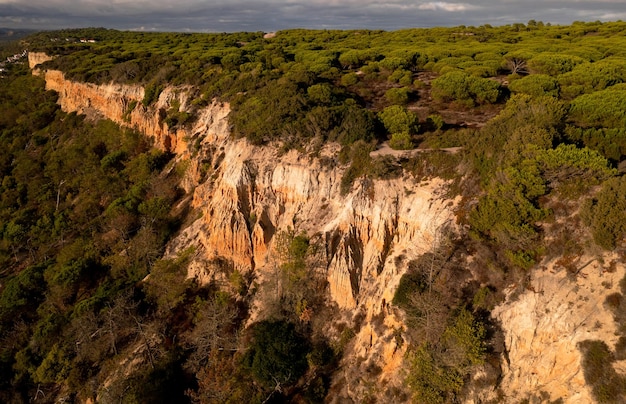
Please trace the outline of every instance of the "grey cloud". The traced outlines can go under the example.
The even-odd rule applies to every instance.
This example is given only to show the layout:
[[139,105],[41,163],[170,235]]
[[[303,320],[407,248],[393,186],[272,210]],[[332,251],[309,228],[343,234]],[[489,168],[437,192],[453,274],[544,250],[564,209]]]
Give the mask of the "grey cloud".
[[613,20],[626,17],[623,1],[607,0],[602,1],[552,0],[545,1],[451,0],[431,1],[389,0],[385,1],[363,0],[248,0],[215,0],[211,1],[181,0],[175,2],[160,0],[91,0],[77,3],[71,0],[7,0],[0,0],[0,26],[32,28],[51,28],[101,26],[120,29],[137,29],[209,31],[271,31],[296,27],[309,28],[333,28],[340,29],[365,28],[390,30],[409,27],[419,27],[492,24],[499,25],[527,21],[531,19],[558,24],[567,24],[577,20]]

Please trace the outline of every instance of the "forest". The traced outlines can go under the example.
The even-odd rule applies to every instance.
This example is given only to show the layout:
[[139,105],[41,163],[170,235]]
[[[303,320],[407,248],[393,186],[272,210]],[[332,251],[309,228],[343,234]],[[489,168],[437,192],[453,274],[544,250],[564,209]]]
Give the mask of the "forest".
[[[626,22],[577,22],[563,27],[533,21],[513,25],[372,31],[297,30],[214,34],[128,32],[99,28],[38,32],[13,43],[0,44],[2,60],[19,48],[55,56],[40,67],[64,71],[67,78],[79,82],[134,84],[145,87],[144,107],[153,105],[166,86],[190,85],[196,95],[189,110],[174,106],[162,116],[170,128],[190,126],[197,117],[194,113],[217,98],[231,103],[232,138],[248,140],[252,144],[317,155],[324,144],[337,143],[340,148],[332,163],[345,168],[340,187],[345,195],[358,178],[385,179],[408,175],[416,179],[440,177],[450,182],[449,193],[463,197],[456,219],[467,230],[410,264],[391,303],[406,316],[406,331],[397,337],[409,346],[405,360],[408,391],[390,399],[423,403],[464,402],[475,367],[502,359],[494,342],[498,329],[489,312],[504,299],[503,291],[509,284],[521,283],[542,260],[561,256],[564,264],[582,255],[614,251],[626,261]],[[168,242],[186,226],[192,213],[178,204],[186,197],[180,183],[187,167],[171,153],[154,148],[146,136],[111,122],[60,111],[55,92],[46,91],[42,77],[33,76],[26,62],[7,64],[0,76],[0,384],[0,402],[80,402],[97,397],[105,403],[326,402],[332,397],[330,382],[353,331],[347,327],[339,341],[328,339],[315,323],[299,321],[311,305],[323,313],[325,284],[307,271],[317,246],[309,236],[287,231],[276,236],[284,291],[268,318],[249,324],[250,300],[255,291],[242,275],[223,262],[232,286],[201,285],[185,276],[193,248],[173,259],[162,257]],[[606,303],[614,308],[621,341],[614,348],[594,339],[581,344],[585,377],[597,402],[620,402],[626,398],[626,376],[616,372],[610,363],[626,358],[626,319],[620,309],[626,285]],[[482,283],[459,291],[449,280],[463,272],[463,255],[471,253],[482,272]],[[124,377],[112,377],[130,349],[143,353],[145,364]],[[383,143],[397,150],[425,149],[426,153],[394,160],[370,155]]]

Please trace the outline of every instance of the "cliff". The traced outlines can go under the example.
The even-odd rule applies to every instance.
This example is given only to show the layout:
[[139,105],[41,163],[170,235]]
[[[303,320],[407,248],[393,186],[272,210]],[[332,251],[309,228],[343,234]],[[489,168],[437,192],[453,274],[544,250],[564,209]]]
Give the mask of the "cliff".
[[[193,245],[198,251],[188,273],[202,283],[225,280],[211,263],[218,259],[227,259],[241,272],[262,280],[276,264],[274,237],[277,233],[291,229],[298,233],[302,232],[313,238],[325,256],[319,266],[328,282],[329,300],[339,308],[339,315],[329,324],[330,330],[342,323],[352,325],[357,317],[362,318],[359,331],[351,344],[352,358],[347,357],[343,372],[348,376],[345,390],[338,388],[343,396],[357,400],[365,387],[361,386],[361,369],[373,361],[385,370],[378,378],[390,387],[402,387],[399,372],[403,354],[390,335],[403,324],[388,308],[407,261],[432,248],[439,228],[451,220],[455,201],[444,198],[445,183],[436,179],[426,184],[417,184],[407,177],[389,181],[362,180],[345,196],[339,193],[343,167],[323,164],[319,158],[292,151],[281,156],[277,148],[252,146],[247,141],[231,139],[227,120],[229,105],[216,102],[196,112],[197,119],[189,127],[172,130],[159,118],[159,111],[167,110],[176,98],[184,111],[190,104],[190,88],[165,88],[155,105],[147,107],[141,104],[144,94],[143,87],[112,84],[98,85],[68,81],[60,71],[45,71],[46,88],[59,92],[59,103],[64,111],[105,117],[121,125],[134,128],[155,140],[155,146],[177,153],[179,159],[189,159],[188,173],[183,186],[193,194],[192,207],[201,212],[199,218],[170,243],[167,253],[171,254]],[[338,150],[329,145],[321,154],[332,159]],[[380,326],[372,326],[373,317],[387,316]],[[263,317],[262,307],[257,303],[253,318]],[[354,361],[357,354],[366,361]]]
[[[345,196],[340,193],[340,184],[344,168],[336,162],[337,146],[327,144],[317,156],[295,151],[283,154],[273,146],[259,147],[231,137],[228,123],[229,105],[215,101],[195,112],[196,119],[186,127],[170,128],[163,120],[163,113],[176,104],[183,110],[190,110],[193,89],[186,87],[164,88],[155,105],[143,106],[144,91],[143,87],[112,84],[100,85],[67,81],[60,71],[45,71],[47,89],[56,90],[63,110],[106,117],[121,125],[133,128],[154,139],[156,146],[176,153],[178,159],[187,160],[188,170],[182,186],[192,195],[191,205],[199,216],[169,244],[166,254],[170,256],[190,246],[196,247],[196,254],[189,267],[188,275],[202,283],[228,283],[227,277],[215,263],[226,260],[235,269],[258,282],[270,277],[277,264],[276,235],[290,229],[309,236],[319,252],[315,268],[328,282],[328,302],[337,309],[325,326],[329,337],[338,339],[343,326],[353,327],[355,335],[344,351],[340,369],[334,376],[332,386],[335,402],[359,402],[367,396],[380,398],[389,390],[406,391],[401,372],[405,346],[399,345],[393,335],[404,327],[401,315],[389,305],[408,262],[436,246],[438,233],[443,226],[455,226],[453,212],[459,201],[446,198],[446,182],[437,179],[418,183],[408,175],[392,180],[360,179]],[[612,259],[618,270],[607,273],[597,262],[584,269],[585,276],[572,277],[552,263],[530,273],[529,286],[520,293],[511,291],[507,300],[492,312],[505,337],[506,357],[499,395],[490,387],[475,396],[485,398],[499,397],[507,402],[516,402],[524,398],[539,400],[543,391],[552,399],[562,398],[564,403],[589,402],[591,397],[582,374],[580,353],[576,344],[585,339],[601,339],[614,344],[615,329],[610,312],[602,306],[605,296],[615,291],[625,271],[622,263]],[[254,297],[252,319],[263,318],[263,302]],[[33,67],[45,58],[31,54]],[[381,372],[369,372],[373,365]]]
[[71,81],[66,79],[63,72],[55,70],[46,70],[42,72],[38,69],[38,65],[52,59],[43,53],[30,52],[29,57],[29,65],[35,74],[43,74],[46,84],[46,89],[56,91],[59,95],[59,103],[65,112],[75,112],[95,117],[100,116],[111,120],[120,125],[132,128],[154,139],[156,147],[177,153],[184,153],[187,149],[185,138],[189,135],[188,131],[178,128],[169,128],[164,119],[166,111],[170,109],[175,101],[181,110],[185,111],[190,109],[190,94],[191,88],[187,86],[169,87],[161,92],[157,101],[153,105],[145,106],[141,103],[145,95],[144,87],[138,86],[113,84],[99,85]]
[[[451,219],[453,202],[440,195],[444,184],[440,181],[419,185],[406,178],[392,181],[360,181],[347,196],[340,195],[341,169],[325,167],[318,160],[293,151],[281,157],[275,149],[254,147],[242,140],[227,142],[210,160],[214,170],[212,178],[198,186],[194,193],[194,205],[202,211],[202,216],[169,245],[171,253],[191,244],[198,246],[199,253],[190,267],[190,275],[204,282],[217,281],[227,282],[223,275],[209,263],[219,257],[230,259],[235,267],[244,273],[254,272],[259,282],[269,276],[276,264],[275,235],[290,228],[314,237],[323,257],[318,269],[324,273],[328,282],[330,299],[340,310],[340,315],[329,324],[329,331],[343,322],[352,325],[362,315],[362,326],[353,341],[343,369],[348,382],[346,386],[358,391],[342,391],[343,399],[363,397],[364,369],[373,363],[386,370],[380,376],[382,385],[402,387],[398,375],[404,351],[397,346],[392,336],[403,324],[388,307],[408,260],[432,248],[438,229]],[[253,318],[263,318],[263,303],[256,301]],[[373,326],[375,317],[384,317],[383,325]],[[202,145],[211,150],[210,140]],[[406,191],[407,186],[414,190],[409,196]]]
[[555,261],[549,262],[546,266],[533,272],[525,291],[519,294],[511,293],[506,302],[491,313],[500,323],[505,334],[507,357],[503,371],[502,390],[506,392],[507,402],[513,402],[517,399],[537,400],[546,395],[553,400],[560,398],[565,403],[588,403],[594,401],[586,384],[581,364],[582,356],[577,344],[586,340],[598,340],[606,342],[609,347],[614,347],[620,335],[610,310],[605,306],[606,296],[620,291],[619,284],[626,272],[623,262],[614,254],[605,254],[603,263],[592,257],[581,257],[576,264],[576,275]]
[[43,63],[53,59],[53,58],[45,53],[41,52],[29,52],[28,57],[28,61],[30,69],[33,70],[34,75],[35,74],[39,74],[39,69],[38,71],[37,66]]

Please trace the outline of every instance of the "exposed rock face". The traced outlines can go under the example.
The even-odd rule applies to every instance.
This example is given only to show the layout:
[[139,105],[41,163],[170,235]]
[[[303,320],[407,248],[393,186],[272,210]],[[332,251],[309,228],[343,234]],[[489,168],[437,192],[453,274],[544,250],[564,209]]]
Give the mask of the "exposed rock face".
[[[353,192],[345,196],[340,195],[341,169],[323,167],[317,159],[311,159],[294,152],[279,158],[275,149],[253,147],[243,140],[227,144],[215,159],[222,161],[212,175],[216,178],[199,186],[194,195],[194,204],[203,211],[202,221],[206,237],[201,239],[208,257],[228,257],[241,270],[261,269],[271,264],[272,239],[276,232],[290,228],[310,235],[321,234],[326,252],[330,294],[339,307],[352,310],[361,305],[374,308],[370,296],[376,295],[376,309],[380,310],[381,298],[392,299],[394,286],[383,296],[390,283],[397,282],[403,271],[395,266],[393,258],[402,254],[407,257],[414,257],[431,248],[435,232],[442,224],[450,219],[451,205],[447,199],[438,197],[435,192],[443,183],[434,183],[428,186],[412,185],[407,178],[391,181],[376,181],[364,180],[355,185]],[[416,191],[405,196],[407,185]]]
[[594,401],[585,382],[581,362],[582,358],[577,343],[586,340],[601,340],[614,347],[618,337],[614,320],[610,311],[604,304],[606,296],[619,291],[619,283],[626,272],[626,268],[614,257],[606,256],[605,263],[614,263],[612,271],[589,257],[580,260],[578,275],[573,275],[563,268],[550,263],[545,269],[535,271],[525,292],[516,297],[509,297],[509,301],[493,311],[493,316],[500,321],[505,334],[505,342],[509,358],[505,365],[501,389],[505,392],[508,402],[516,402],[526,397],[533,402],[540,402],[541,393],[548,394],[551,400],[562,399],[564,403],[589,403]]
[[36,67],[41,64],[47,61],[52,60],[52,57],[51,57],[45,53],[41,52],[29,52],[28,56],[29,68],[35,72],[35,73],[38,71],[35,71]]
[[[362,316],[362,325],[351,346],[352,352],[343,369],[346,384],[340,392],[342,400],[359,400],[366,392],[361,384],[363,368],[373,364],[383,369],[379,377],[386,387],[399,386],[400,379],[398,375],[404,351],[397,346],[392,334],[403,326],[389,309],[388,304],[392,299],[407,262],[433,247],[438,229],[451,220],[454,202],[439,194],[445,185],[439,180],[427,184],[415,184],[408,178],[385,181],[360,180],[348,195],[340,195],[341,168],[323,166],[318,159],[306,157],[294,151],[279,157],[276,149],[252,146],[243,140],[229,142],[213,153],[211,178],[197,187],[194,196],[194,204],[203,211],[203,216],[170,245],[174,251],[195,240],[201,251],[199,258],[192,266],[191,275],[206,282],[219,279],[219,272],[202,263],[221,257],[227,258],[242,272],[255,271],[260,278],[275,265],[274,235],[289,228],[316,237],[325,256],[322,265],[327,277],[331,299],[341,310],[342,315],[350,324],[353,317]],[[208,139],[203,144],[206,150],[215,150]],[[356,361],[359,356],[366,361]]]
[[[165,113],[172,105],[172,100],[177,100],[182,111],[189,108],[189,87],[169,87],[162,91],[157,102],[149,107],[144,106],[141,102],[144,97],[144,89],[140,86],[121,85],[117,84],[96,85],[91,83],[82,83],[66,80],[62,72],[53,70],[43,72],[46,82],[46,89],[58,92],[60,105],[64,111],[90,115],[100,115],[121,125],[133,128],[154,139],[156,146],[172,152],[181,153],[188,149],[185,140],[188,136],[188,131],[184,129],[170,129],[163,119]],[[29,53],[29,60],[31,64],[36,62],[37,58],[32,61]]]

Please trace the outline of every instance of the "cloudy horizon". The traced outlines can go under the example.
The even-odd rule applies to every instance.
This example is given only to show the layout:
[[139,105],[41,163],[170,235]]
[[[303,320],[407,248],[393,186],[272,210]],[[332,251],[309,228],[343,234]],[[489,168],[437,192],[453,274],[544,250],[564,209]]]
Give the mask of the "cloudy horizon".
[[626,2],[622,0],[531,0],[524,2],[508,0],[430,1],[388,0],[379,1],[369,0],[227,0],[202,1],[198,0],[180,0],[175,3],[163,0],[92,0],[77,2],[73,0],[0,0],[0,27],[13,28],[53,29],[87,27],[101,27],[125,30],[214,32],[259,31],[268,32],[292,28],[327,29],[375,29],[394,30],[410,27],[503,25],[533,20],[562,25],[578,21],[613,21],[626,19]]

